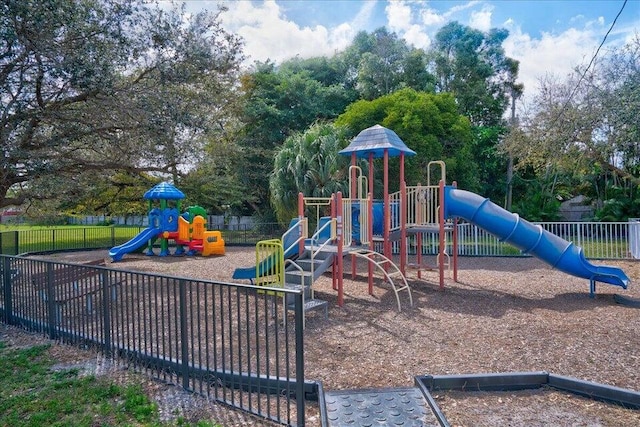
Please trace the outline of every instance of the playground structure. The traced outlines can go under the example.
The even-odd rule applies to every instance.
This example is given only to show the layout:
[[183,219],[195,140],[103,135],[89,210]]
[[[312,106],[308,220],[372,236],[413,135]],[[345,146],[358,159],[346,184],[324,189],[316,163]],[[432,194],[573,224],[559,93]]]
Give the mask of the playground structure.
[[[595,295],[596,281],[627,288],[629,279],[620,268],[591,264],[585,257],[581,248],[497,206],[488,199],[467,191],[457,189],[456,183],[447,186],[444,161],[430,162],[427,170],[426,185],[406,186],[404,174],[404,158],[415,154],[392,130],[376,125],[360,132],[340,154],[352,157],[349,172],[349,197],[345,197],[339,192],[327,198],[307,197],[299,193],[298,205],[299,217],[292,221],[287,232],[283,235],[281,247],[272,246],[270,251],[257,251],[256,266],[236,270],[233,279],[248,279],[268,286],[304,289],[305,309],[326,307],[326,302],[314,299],[312,283],[331,267],[333,285],[339,306],[344,305],[343,273],[345,256],[352,256],[352,275],[356,275],[356,259],[364,259],[368,264],[369,294],[373,293],[374,272],[380,272],[395,293],[399,312],[401,308],[399,292],[406,291],[411,306],[413,297],[405,276],[412,270],[420,279],[425,271],[438,270],[440,288],[444,290],[445,274],[449,270],[453,280],[457,281],[458,246],[457,225],[458,217],[476,225],[527,254],[534,255],[553,267],[569,274],[590,280],[590,297]],[[423,246],[428,234],[438,235],[438,248],[435,267],[427,265],[423,258]],[[383,201],[374,201],[374,160],[382,158],[383,162]],[[390,157],[399,157],[400,190],[392,195],[389,191],[389,161]],[[315,210],[316,231],[309,237],[309,219],[305,214]],[[359,159],[368,159],[368,179],[357,165]],[[431,183],[431,171],[440,168],[439,182]],[[399,255],[399,266],[392,261],[395,249]],[[323,212],[330,212],[330,216],[323,216]],[[273,259],[283,259],[276,264]]]
[[[146,254],[150,256],[155,255],[153,247],[155,241],[160,238],[160,251],[159,256],[170,256],[169,243],[171,240],[177,245],[173,255],[193,255],[198,253],[204,256],[225,254],[224,240],[220,231],[207,231],[206,226],[206,212],[202,207],[196,206],[188,207],[186,212],[180,215],[181,201],[185,197],[183,193],[171,184],[164,182],[155,186],[144,194],[143,198],[149,201],[149,225],[132,239],[121,245],[113,247],[108,253],[114,262],[120,261],[125,254],[133,252],[147,245]],[[159,202],[159,207],[154,207],[154,201]],[[169,206],[175,202],[175,206]]]

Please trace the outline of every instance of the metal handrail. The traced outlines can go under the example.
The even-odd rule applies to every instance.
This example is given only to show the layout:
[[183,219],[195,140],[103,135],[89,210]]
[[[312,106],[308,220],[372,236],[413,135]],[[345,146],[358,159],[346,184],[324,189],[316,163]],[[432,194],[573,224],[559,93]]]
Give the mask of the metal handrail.
[[[308,237],[308,222],[307,218],[298,218],[297,222],[288,229],[282,236],[281,239],[283,243],[289,235],[294,231],[300,231],[300,234],[297,240],[293,244],[288,247],[284,248],[285,253],[290,249],[296,244]],[[303,227],[302,228],[301,232],[299,227]]]
[[[315,267],[314,263],[315,257],[337,237],[337,219],[332,217],[331,221],[326,223],[315,232],[310,239],[311,243],[310,247],[311,271],[311,276],[313,280]],[[315,246],[313,242],[318,241],[320,234],[328,227],[330,227],[330,238],[318,246],[317,250],[314,250]]]
[[[291,259],[287,259],[285,262],[285,271],[289,265],[293,266],[300,274],[300,289],[302,296],[303,329],[304,329],[306,320],[305,305],[305,301],[304,278],[304,270],[301,266]],[[286,300],[286,294],[284,297],[284,304],[285,314],[287,309]],[[313,290],[310,286],[310,296],[313,300]]]

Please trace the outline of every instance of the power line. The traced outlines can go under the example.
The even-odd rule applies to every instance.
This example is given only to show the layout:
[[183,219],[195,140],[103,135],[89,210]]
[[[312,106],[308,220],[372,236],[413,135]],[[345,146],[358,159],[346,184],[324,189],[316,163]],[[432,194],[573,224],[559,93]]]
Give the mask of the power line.
[[555,120],[551,123],[550,130],[554,127],[556,123],[564,114],[569,103],[575,95],[578,90],[581,83],[585,79],[586,74],[593,64],[600,50],[606,41],[609,35],[613,29],[617,21],[624,9],[628,1],[629,0],[624,0],[624,1],[619,11],[613,21],[610,27],[604,36],[603,39],[591,59],[588,65],[580,77],[576,85],[563,105]]

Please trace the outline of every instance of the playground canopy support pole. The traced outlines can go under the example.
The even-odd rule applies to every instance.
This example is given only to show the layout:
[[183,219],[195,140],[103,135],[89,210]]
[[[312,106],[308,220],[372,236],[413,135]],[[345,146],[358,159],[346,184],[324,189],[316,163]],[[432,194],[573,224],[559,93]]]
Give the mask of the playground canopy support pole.
[[[458,218],[455,218],[453,222],[453,230],[452,232],[453,236],[452,241],[453,239],[453,250],[452,248],[453,256],[453,279],[457,284],[458,280],[457,274],[458,272],[458,227],[457,229],[458,222]],[[453,187],[457,187],[457,183],[455,180],[453,183]]]
[[[373,239],[373,225],[374,221],[373,212],[374,183],[374,170],[373,153],[369,153],[369,179],[368,184],[369,184],[368,207],[369,222],[368,227],[369,249],[373,252],[375,247]],[[368,285],[369,295],[373,295],[373,266],[371,263],[367,263],[368,267]]]
[[343,218],[342,193],[338,192],[336,196],[336,223],[337,252],[338,274],[338,304],[341,308],[344,304],[343,289]]
[[385,256],[390,259],[392,258],[391,249],[391,245],[389,240],[390,226],[391,214],[389,192],[389,175],[388,171],[389,161],[389,153],[387,148],[384,149],[383,166],[383,196],[384,212],[383,217],[384,221],[383,230],[383,252]]
[[[162,236],[160,240],[160,245],[161,247],[159,256],[169,256],[168,240],[166,237]],[[164,212],[167,207],[167,201],[164,199],[160,199],[160,210]]]
[[[332,266],[332,287],[334,291],[338,291],[338,278],[343,272],[339,270],[338,259],[339,258],[335,257]],[[336,205],[336,195],[332,193],[330,201],[330,210],[331,218],[337,218]]]
[[400,242],[400,270],[404,276],[406,275],[407,253],[407,234],[406,229],[407,217],[406,219],[408,208],[407,203],[407,199],[406,182],[401,181],[400,194],[400,204],[399,209],[401,233]]
[[[150,256],[154,255],[153,248],[153,241],[150,239],[147,243],[147,250],[146,254]],[[148,210],[150,213],[153,207],[153,203],[152,199],[149,199],[148,204]],[[151,221],[149,221],[149,226],[152,226]]]
[[[298,197],[298,226],[299,232],[298,239],[303,235],[302,222],[305,216],[304,201],[304,196],[302,192],[299,192]],[[300,239],[298,246],[298,253],[303,255],[305,248],[305,243],[303,239]]]
[[439,185],[439,205],[438,209],[439,223],[439,250],[437,258],[438,259],[439,275],[439,286],[441,290],[444,290],[444,261],[445,239],[445,223],[446,219],[444,217],[444,193],[445,182],[442,180],[440,180]]
[[401,233],[400,245],[400,270],[403,275],[406,275],[407,252],[407,247],[406,218],[408,209],[406,192],[405,171],[404,166],[405,156],[404,152],[401,152],[400,157],[399,174],[400,172],[400,204],[399,209]]

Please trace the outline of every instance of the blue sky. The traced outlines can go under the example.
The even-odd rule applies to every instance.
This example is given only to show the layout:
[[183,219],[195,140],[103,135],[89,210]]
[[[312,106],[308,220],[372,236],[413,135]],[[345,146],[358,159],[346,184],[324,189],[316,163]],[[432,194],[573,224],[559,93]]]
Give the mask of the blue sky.
[[[230,31],[244,38],[248,64],[269,59],[277,63],[295,56],[306,57],[333,54],[347,47],[357,32],[362,30],[371,31],[381,26],[385,26],[416,47],[428,48],[438,30],[448,22],[455,21],[483,31],[493,28],[507,28],[511,34],[504,44],[507,55],[520,61],[520,79],[525,85],[525,94],[534,94],[538,79],[547,75],[566,76],[574,67],[588,63],[623,5],[625,0],[540,0],[534,1],[500,0],[438,1],[393,0],[315,0],[311,1],[291,0],[253,1],[247,0],[185,1],[189,12],[204,9],[215,10],[218,4],[225,4],[229,10],[222,15],[223,24]],[[603,49],[613,48],[640,36],[640,0],[628,0]]]
[[[569,28],[577,27],[590,21],[595,21],[602,17],[608,22],[612,21],[622,6],[623,1],[614,0],[598,1],[582,1],[572,0],[554,1],[550,0],[524,1],[505,0],[499,1],[439,1],[404,2],[415,11],[429,9],[441,16],[448,14],[454,19],[469,21],[472,13],[491,11],[494,26],[500,26],[510,20],[520,26],[523,31],[535,36],[545,32],[562,32]],[[311,26],[322,25],[332,27],[347,21],[356,16],[365,1],[339,1],[335,0],[315,1],[300,1],[288,0],[278,2],[286,16],[301,26]],[[387,24],[385,9],[390,2],[376,1],[368,27],[375,28]],[[621,17],[622,21],[632,22],[634,17],[637,22],[640,12],[640,1],[628,2]]]

